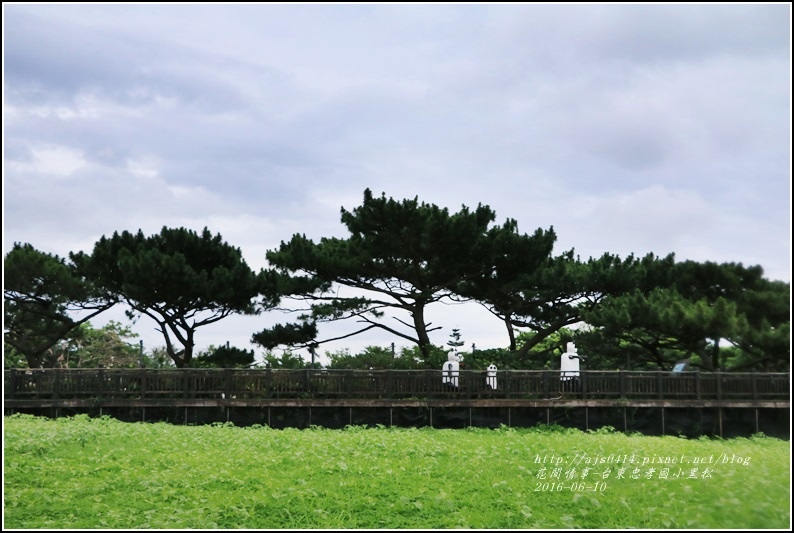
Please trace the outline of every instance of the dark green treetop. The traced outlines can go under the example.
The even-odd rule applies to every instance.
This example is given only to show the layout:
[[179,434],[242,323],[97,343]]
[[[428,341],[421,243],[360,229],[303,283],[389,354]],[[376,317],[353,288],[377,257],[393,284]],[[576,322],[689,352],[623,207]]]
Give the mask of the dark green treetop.
[[[693,367],[708,370],[767,370],[788,371],[790,355],[789,284],[764,280],[761,267],[744,267],[740,264],[685,261],[677,264],[670,270],[669,283],[646,292],[637,289],[626,294],[610,297],[599,306],[586,312],[584,318],[594,329],[580,336],[584,349],[597,351],[600,355],[593,362],[618,366],[636,369],[650,368],[670,370],[679,359],[690,359]],[[726,351],[723,341],[732,347]]]
[[15,243],[14,248],[4,257],[4,342],[25,356],[28,366],[32,368],[55,366],[57,357],[52,350],[53,346],[82,324],[110,308],[118,302],[116,296],[99,288],[86,277],[78,273],[74,265],[57,256],[39,251],[28,244]]
[[145,315],[156,321],[166,343],[166,350],[178,367],[190,366],[193,355],[195,330],[199,327],[216,322],[234,313],[253,314],[259,312],[255,298],[264,290],[263,306],[272,305],[275,296],[263,288],[261,280],[246,264],[239,249],[224,242],[220,235],[213,236],[206,227],[200,235],[189,229],[164,227],[160,233],[147,237],[140,230],[135,234],[126,231],[102,238],[96,243],[91,255],[80,253],[71,256],[81,272],[107,291],[117,295],[130,306],[129,317]]
[[[306,273],[319,284],[342,286],[355,291],[349,296],[337,296],[327,291],[306,292],[293,295],[311,302],[309,313],[303,317],[306,323],[336,320],[352,320],[361,324],[360,329],[345,337],[378,328],[416,344],[427,359],[431,352],[430,332],[439,329],[427,321],[426,310],[431,303],[453,300],[457,284],[489,275],[493,270],[497,252],[504,248],[497,245],[498,238],[509,239],[517,231],[515,221],[508,220],[503,226],[490,227],[496,215],[489,207],[480,205],[472,211],[464,205],[456,214],[432,204],[420,203],[417,199],[398,201],[385,196],[375,197],[367,188],[362,205],[350,211],[341,208],[341,219],[351,234],[347,239],[323,238],[317,244],[302,235],[296,235],[277,250],[268,252],[267,259],[281,274]],[[393,322],[388,323],[382,319],[386,310],[394,312]]]
[[[571,250],[554,257],[550,253],[553,242],[553,235],[537,232],[533,237],[536,242],[544,243],[548,254],[537,253],[533,255],[514,243],[505,246],[496,267],[490,276],[459,284],[459,293],[477,300],[504,323],[509,337],[509,349],[516,352],[518,360],[525,358],[531,349],[553,334],[582,321],[585,313],[595,308],[607,297],[623,294],[637,288],[647,290],[668,278],[667,272],[673,265],[673,256],[658,258],[651,254],[639,259],[632,256],[622,259],[610,253],[582,262]],[[522,344],[518,347],[514,332],[515,328],[526,328]],[[526,242],[524,246],[530,250],[544,250],[543,246],[531,246]]]

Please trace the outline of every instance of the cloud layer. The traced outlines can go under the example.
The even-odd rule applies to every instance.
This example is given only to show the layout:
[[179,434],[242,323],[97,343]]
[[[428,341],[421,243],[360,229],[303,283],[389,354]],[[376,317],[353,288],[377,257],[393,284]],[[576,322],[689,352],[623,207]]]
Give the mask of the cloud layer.
[[[675,252],[678,259],[761,264],[769,278],[790,281],[791,105],[790,5],[784,4],[738,5],[388,5],[368,4],[272,5],[64,5],[4,4],[4,253],[17,241],[60,255],[90,249],[99,237],[121,230],[156,232],[163,226],[208,227],[242,250],[252,268],[265,267],[265,252],[298,231],[314,238],[345,235],[338,210],[359,206],[365,187],[398,199],[413,198],[447,207],[490,205],[500,219],[516,218],[523,232],[554,226],[560,251],[574,248],[581,257]],[[435,342],[443,345],[454,326],[480,346],[505,344],[501,326],[474,310],[441,309],[432,321],[445,325]],[[269,318],[230,319],[198,344],[245,343]],[[147,342],[159,343],[148,325],[135,326]],[[372,339],[383,346],[394,339]]]

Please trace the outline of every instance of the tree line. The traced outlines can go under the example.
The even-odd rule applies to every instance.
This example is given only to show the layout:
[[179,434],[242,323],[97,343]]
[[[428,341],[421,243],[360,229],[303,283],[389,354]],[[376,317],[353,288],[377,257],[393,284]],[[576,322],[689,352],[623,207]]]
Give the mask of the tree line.
[[[497,225],[494,210],[482,204],[456,212],[414,199],[397,200],[365,190],[363,203],[351,211],[341,208],[341,220],[350,235],[344,238],[322,237],[318,242],[297,233],[266,254],[269,266],[255,273],[244,261],[241,251],[210,232],[164,227],[159,234],[117,232],[96,242],[91,253],[73,252],[66,259],[40,251],[27,243],[16,243],[4,259],[4,349],[32,368],[61,365],[52,349],[86,337],[92,319],[116,305],[123,305],[131,321],[146,316],[155,321],[165,343],[160,361],[167,357],[176,367],[233,365],[253,359],[253,352],[226,346],[195,356],[196,330],[233,314],[296,313],[299,318],[252,333],[252,342],[268,350],[266,358],[271,366],[294,366],[301,360],[288,351],[279,358],[271,351],[277,347],[317,349],[324,344],[375,329],[410,346],[405,349],[370,347],[360,354],[330,353],[331,367],[437,368],[448,350],[460,346],[457,330],[446,348],[432,345],[429,334],[443,327],[427,321],[427,308],[435,303],[472,301],[480,304],[505,326],[504,348],[472,351],[463,360],[475,368],[493,361],[505,368],[543,368],[572,339],[588,354],[589,369],[669,369],[681,359],[702,370],[788,371],[790,356],[790,283],[765,279],[761,266],[675,260],[674,254],[619,257],[609,253],[582,261],[573,249],[554,255],[556,236],[553,227],[522,234],[513,218]],[[347,324],[345,335],[320,339],[318,325],[331,322]],[[109,328],[119,338],[119,324]]]

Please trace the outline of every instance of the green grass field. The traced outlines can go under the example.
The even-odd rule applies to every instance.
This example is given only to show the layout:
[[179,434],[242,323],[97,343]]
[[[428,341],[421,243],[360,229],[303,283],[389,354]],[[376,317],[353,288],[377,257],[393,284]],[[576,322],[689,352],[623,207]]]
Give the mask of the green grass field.
[[105,417],[92,420],[85,415],[54,420],[21,415],[4,418],[4,528],[24,529],[237,528],[392,528],[512,528],[561,528],[788,529],[790,525],[790,442],[760,436],[728,440],[647,437],[606,432],[587,433],[554,427],[448,430],[349,427],[343,430],[274,430],[264,427],[239,428],[228,425],[186,426],[119,422]]

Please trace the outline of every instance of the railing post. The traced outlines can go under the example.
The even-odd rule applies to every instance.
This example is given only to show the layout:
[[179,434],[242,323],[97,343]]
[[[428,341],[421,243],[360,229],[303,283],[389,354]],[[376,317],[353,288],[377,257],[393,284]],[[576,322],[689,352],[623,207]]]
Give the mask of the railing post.
[[141,368],[140,373],[141,371],[140,382],[140,394],[142,400],[146,397],[147,381],[147,377],[146,368]]
[[229,400],[232,396],[233,389],[232,384],[234,375],[233,374],[232,369],[228,368],[224,368],[224,398]]
[[656,370],[657,380],[657,395],[658,399],[664,399],[663,388],[662,375],[661,371]]
[[345,393],[346,397],[350,398],[351,396],[352,388],[350,376],[350,370],[340,370],[339,379],[343,380],[339,389]]
[[54,369],[53,388],[53,399],[58,401],[60,394],[60,389],[61,369]]
[[311,392],[311,385],[310,370],[305,368],[304,373],[304,389],[305,393],[309,395],[308,397],[313,397],[313,394]]
[[16,391],[17,385],[17,369],[11,369],[7,371],[9,376],[9,381],[8,386],[4,392],[4,395],[8,394],[8,399],[14,399]]
[[581,372],[580,370],[581,380],[581,384],[582,398],[585,399],[587,398],[587,372],[586,370],[582,370]]
[[392,370],[385,370],[386,388],[386,398],[391,400],[393,393],[393,374]]
[[104,369],[100,367],[97,374],[98,379],[97,380],[98,385],[97,388],[97,398],[104,398],[104,380],[105,376],[104,373]]
[[716,373],[716,377],[717,381],[716,385],[717,395],[717,400],[720,401],[722,400],[722,382],[721,371],[718,366]]
[[[38,400],[41,396],[41,373],[38,368],[32,371],[34,390],[34,397]],[[28,380],[27,389],[30,390],[30,380]]]
[[701,398],[701,375],[700,371],[697,371],[695,375],[695,384],[696,400],[700,400]]
[[758,393],[757,378],[757,374],[754,370],[752,373],[752,396],[753,400],[758,400]]
[[622,369],[618,371],[619,373],[619,392],[620,398],[625,398],[626,396],[626,392],[625,375]]
[[183,383],[182,382],[183,389],[183,396],[186,400],[190,395],[190,386],[191,370],[187,369],[182,369]]

